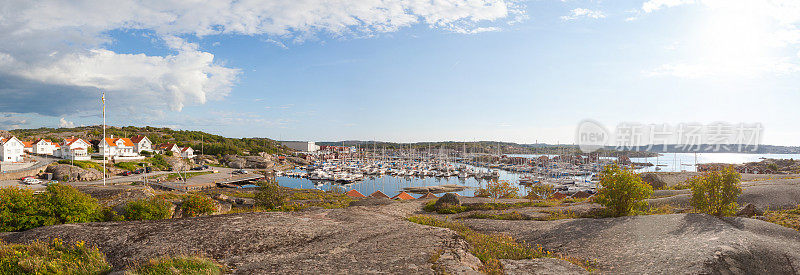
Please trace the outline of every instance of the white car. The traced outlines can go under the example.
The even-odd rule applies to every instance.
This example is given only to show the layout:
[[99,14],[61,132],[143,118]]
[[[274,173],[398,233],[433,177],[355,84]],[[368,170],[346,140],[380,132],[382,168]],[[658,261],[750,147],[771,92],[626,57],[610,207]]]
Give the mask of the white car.
[[41,180],[33,178],[25,178],[23,181],[23,183],[30,185],[37,184],[41,184],[42,182]]

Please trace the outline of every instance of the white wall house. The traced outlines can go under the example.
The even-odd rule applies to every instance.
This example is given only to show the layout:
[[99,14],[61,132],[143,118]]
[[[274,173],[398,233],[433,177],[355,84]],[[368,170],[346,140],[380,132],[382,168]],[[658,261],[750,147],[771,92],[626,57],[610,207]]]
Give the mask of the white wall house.
[[321,148],[313,142],[309,141],[282,141],[281,144],[289,148],[300,151],[305,152],[313,152],[317,151]]
[[113,135],[111,137],[100,141],[101,142],[97,145],[101,155],[105,155],[107,158],[126,157],[139,157],[138,151],[136,151],[135,145],[130,139],[126,138],[114,138]]
[[166,152],[171,151],[174,155],[178,156],[182,153],[182,149],[180,147],[173,143],[163,143],[158,146],[159,153],[166,154]]
[[39,139],[32,144],[32,149],[33,153],[38,154],[50,155],[54,155],[55,151],[61,148],[59,144],[47,139]]
[[141,153],[143,151],[153,151],[153,145],[151,141],[145,136],[141,135],[138,135],[133,137],[132,136],[131,140],[134,144],[134,149],[137,153]]
[[194,152],[194,150],[190,147],[185,147],[181,149],[181,157],[183,158],[190,159],[195,157]]
[[70,138],[65,140],[60,146],[59,150],[54,151],[54,156],[63,158],[63,159],[86,160],[91,159],[88,153],[88,149],[91,145],[89,142],[80,138]]
[[32,142],[28,142],[22,141],[24,146],[23,151],[23,152],[28,153],[33,153],[34,151],[33,144]]
[[24,148],[25,147],[24,143],[15,137],[12,137],[7,139],[0,137],[0,161],[5,162],[23,162]]

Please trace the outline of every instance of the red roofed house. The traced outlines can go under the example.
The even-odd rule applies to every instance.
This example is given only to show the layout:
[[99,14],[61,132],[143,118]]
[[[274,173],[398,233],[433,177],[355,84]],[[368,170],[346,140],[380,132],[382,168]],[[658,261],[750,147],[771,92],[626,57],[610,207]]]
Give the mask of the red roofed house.
[[27,153],[33,153],[33,143],[31,142],[27,142],[23,141],[24,146],[23,151]]
[[36,154],[49,155],[54,155],[55,151],[61,148],[59,144],[48,139],[39,139],[32,144],[32,152]]
[[366,197],[361,193],[354,189],[351,190],[345,193],[347,196],[352,197],[358,198],[362,198]]
[[115,138],[112,134],[110,138],[106,138],[100,141],[98,145],[99,150],[103,156],[104,155],[109,158],[113,158],[126,157],[128,158],[139,157],[138,151],[135,150],[135,145],[131,139],[125,138]]
[[194,150],[190,147],[183,147],[185,148],[181,148],[181,152],[180,156],[183,158],[189,159],[194,158]]
[[430,192],[427,193],[418,199],[434,199],[439,198],[436,195]]
[[88,149],[91,145],[89,142],[80,138],[76,138],[72,137],[74,138],[65,139],[60,146],[60,150],[54,151],[54,156],[63,158],[64,159],[85,160],[89,160]]
[[153,145],[152,143],[146,136],[142,135],[136,135],[130,139],[134,144],[134,151],[138,153],[140,153],[143,151],[153,151]]
[[414,197],[403,191],[402,190],[399,194],[391,198],[391,199],[396,200],[411,200],[415,199]]
[[179,155],[181,152],[181,148],[175,144],[173,143],[161,143],[157,148],[157,150],[161,152],[162,154],[168,152],[166,151],[170,151],[174,153],[172,154]]
[[376,198],[384,198],[389,199],[390,197],[382,192],[378,190],[378,191],[373,192],[369,197]]

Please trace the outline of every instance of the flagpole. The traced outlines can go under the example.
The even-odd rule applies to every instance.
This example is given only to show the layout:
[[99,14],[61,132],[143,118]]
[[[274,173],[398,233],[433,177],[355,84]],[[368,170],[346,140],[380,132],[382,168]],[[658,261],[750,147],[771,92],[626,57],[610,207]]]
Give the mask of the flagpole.
[[[103,137],[100,143],[101,144],[106,141],[106,126],[105,105],[105,100],[104,91],[101,91],[102,95],[101,99],[102,101],[102,105],[103,127]],[[105,145],[102,153],[103,157],[103,184],[105,187],[106,183],[106,156],[105,149],[107,149]]]

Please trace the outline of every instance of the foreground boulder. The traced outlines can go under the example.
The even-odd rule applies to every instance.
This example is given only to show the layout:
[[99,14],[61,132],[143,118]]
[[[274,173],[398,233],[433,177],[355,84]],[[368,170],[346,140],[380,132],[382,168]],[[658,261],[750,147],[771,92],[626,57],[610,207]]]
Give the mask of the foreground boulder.
[[568,219],[548,222],[531,221],[467,220],[466,224],[477,231],[507,233],[519,241],[534,244],[541,244],[545,249],[583,258],[596,260],[600,273],[629,274],[796,274],[800,267],[800,232],[767,222],[746,218],[718,218],[702,214],[672,214],[600,219]]
[[460,206],[461,204],[459,197],[456,194],[452,193],[447,193],[437,200],[434,204],[434,209],[439,210],[453,206]]
[[115,268],[119,270],[154,257],[181,255],[201,255],[212,258],[228,267],[236,274],[326,274],[341,273],[362,274],[369,273],[432,274],[441,267],[448,273],[459,274],[474,272],[481,262],[468,253],[468,247],[462,239],[450,230],[425,226],[405,221],[404,217],[422,207],[417,203],[395,203],[387,206],[367,207],[352,207],[344,209],[306,211],[291,213],[274,212],[237,214],[166,220],[58,225],[9,234],[3,237],[6,242],[25,243],[38,239],[62,238],[67,242],[82,241],[98,246]]

